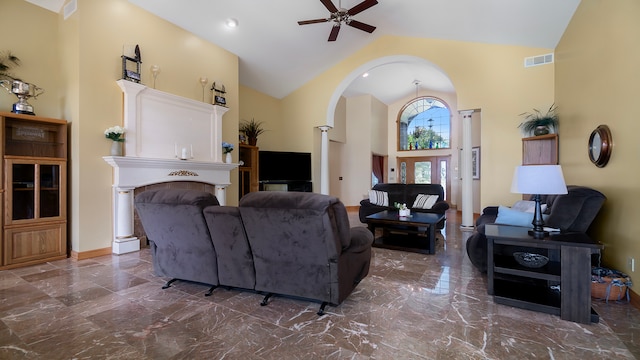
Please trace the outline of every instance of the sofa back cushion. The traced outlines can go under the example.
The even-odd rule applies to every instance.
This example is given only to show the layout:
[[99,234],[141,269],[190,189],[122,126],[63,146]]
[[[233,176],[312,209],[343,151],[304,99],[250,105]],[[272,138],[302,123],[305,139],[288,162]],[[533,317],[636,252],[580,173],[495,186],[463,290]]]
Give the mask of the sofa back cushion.
[[549,219],[545,221],[545,225],[567,231],[586,232],[600,210],[606,199],[605,195],[594,189],[582,186],[569,185],[567,187],[568,193],[564,195],[549,195],[541,199],[548,204]]
[[154,269],[156,275],[204,283],[218,286],[216,255],[209,231],[203,215],[203,209],[208,206],[216,206],[220,204],[213,194],[200,191],[179,189],[148,190],[135,197],[135,205],[143,227],[149,239],[153,244],[152,249]]
[[411,184],[389,183],[381,183],[375,185],[372,190],[384,191],[388,193],[389,199],[389,206],[393,207],[395,203],[406,203],[409,208],[415,201],[418,194],[431,195],[438,195],[437,203],[444,200],[444,188],[439,184]]
[[345,206],[335,197],[313,193],[285,192],[263,192],[251,192],[240,199],[239,208],[253,255],[256,274],[256,290],[314,299],[336,303],[338,294],[337,264],[342,248],[349,247],[350,235],[348,218]]

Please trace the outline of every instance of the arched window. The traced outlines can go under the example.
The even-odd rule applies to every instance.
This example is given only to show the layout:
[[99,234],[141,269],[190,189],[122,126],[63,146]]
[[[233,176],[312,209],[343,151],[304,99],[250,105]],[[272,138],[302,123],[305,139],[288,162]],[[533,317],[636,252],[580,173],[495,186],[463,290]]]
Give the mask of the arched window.
[[398,145],[398,150],[421,150],[450,148],[451,144],[451,114],[447,105],[441,100],[437,98],[425,96],[416,98],[407,103],[401,110],[398,117],[398,132],[399,136]]

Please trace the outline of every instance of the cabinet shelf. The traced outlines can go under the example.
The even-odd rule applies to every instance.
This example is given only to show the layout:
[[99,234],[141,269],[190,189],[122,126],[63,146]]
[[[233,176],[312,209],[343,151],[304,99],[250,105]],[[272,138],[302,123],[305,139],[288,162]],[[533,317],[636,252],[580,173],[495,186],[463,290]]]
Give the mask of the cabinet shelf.
[[530,268],[519,265],[512,256],[499,255],[495,255],[494,258],[495,267],[494,272],[499,273],[521,276],[552,281],[560,281],[560,271],[561,267],[560,262],[555,261],[551,261],[544,266],[539,268]]

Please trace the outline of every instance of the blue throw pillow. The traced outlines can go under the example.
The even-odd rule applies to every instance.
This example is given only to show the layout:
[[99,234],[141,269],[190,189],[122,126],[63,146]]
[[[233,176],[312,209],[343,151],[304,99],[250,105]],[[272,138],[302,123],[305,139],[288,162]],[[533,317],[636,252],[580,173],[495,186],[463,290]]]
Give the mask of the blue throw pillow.
[[533,213],[517,211],[505,206],[499,206],[498,210],[498,214],[496,219],[494,223],[499,224],[516,226],[527,227],[532,227]]

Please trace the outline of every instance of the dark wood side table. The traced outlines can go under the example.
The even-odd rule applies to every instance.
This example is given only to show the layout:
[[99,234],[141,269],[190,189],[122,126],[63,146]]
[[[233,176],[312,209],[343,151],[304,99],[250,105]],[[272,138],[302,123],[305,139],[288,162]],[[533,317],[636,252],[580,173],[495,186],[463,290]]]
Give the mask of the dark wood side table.
[[[599,316],[591,307],[591,254],[598,254],[603,247],[584,233],[563,233],[553,234],[543,239],[535,239],[528,234],[528,228],[502,225],[488,224],[484,228],[488,247],[488,293],[494,296],[494,301],[498,303],[551,314],[558,315],[564,320],[588,324],[599,321]],[[501,250],[512,249],[515,247],[531,248],[530,252],[546,253],[549,261],[545,266],[538,268],[524,267],[517,263],[512,255],[503,254]]]

